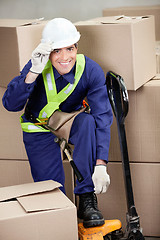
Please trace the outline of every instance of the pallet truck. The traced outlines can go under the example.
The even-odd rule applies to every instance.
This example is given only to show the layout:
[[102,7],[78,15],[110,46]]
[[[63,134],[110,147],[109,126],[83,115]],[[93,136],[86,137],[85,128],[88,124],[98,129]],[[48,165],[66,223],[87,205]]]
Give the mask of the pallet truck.
[[[126,222],[127,222],[126,228],[124,234],[122,231],[122,226],[120,220],[116,219],[112,220],[105,220],[105,224],[103,226],[99,226],[90,228],[84,228],[83,223],[78,223],[78,232],[80,240],[123,240],[145,240],[140,227],[140,219],[137,213],[136,208],[134,203],[134,199],[132,185],[129,160],[127,144],[125,129],[125,119],[128,113],[129,107],[128,93],[123,79],[120,75],[114,74],[116,73],[109,71],[106,76],[106,84],[109,98],[112,108],[114,114],[116,118],[118,131],[119,140],[122,159],[123,172],[125,185],[127,206]],[[83,181],[83,177],[75,165],[71,156],[72,151],[67,143],[64,139],[60,139],[56,138],[55,141],[58,142],[61,148],[65,153],[73,168],[74,172],[77,177],[78,181]]]

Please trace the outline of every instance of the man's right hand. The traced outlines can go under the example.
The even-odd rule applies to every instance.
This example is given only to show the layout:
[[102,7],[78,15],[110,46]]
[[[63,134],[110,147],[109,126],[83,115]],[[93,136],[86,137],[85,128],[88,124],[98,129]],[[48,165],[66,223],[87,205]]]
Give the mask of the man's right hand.
[[47,42],[48,43],[40,43],[37,47],[32,53],[32,59],[31,57],[32,66],[30,70],[33,73],[38,74],[42,73],[43,70],[49,59],[49,56],[52,50],[52,44]]

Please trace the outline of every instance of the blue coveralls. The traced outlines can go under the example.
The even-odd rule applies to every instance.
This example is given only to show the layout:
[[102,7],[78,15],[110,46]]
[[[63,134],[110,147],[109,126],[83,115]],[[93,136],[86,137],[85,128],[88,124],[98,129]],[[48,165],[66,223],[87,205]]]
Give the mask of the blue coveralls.
[[[73,93],[60,105],[60,109],[65,112],[71,112],[80,108],[83,100],[86,96],[91,109],[91,113],[81,113],[75,118],[71,129],[69,141],[74,147],[73,158],[84,179],[81,183],[77,183],[73,193],[80,194],[94,191],[94,186],[92,180],[92,176],[96,162],[96,159],[102,159],[108,162],[108,157],[110,138],[110,127],[112,123],[112,112],[107,93],[104,74],[100,66],[95,62],[87,57],[85,57],[86,62],[85,69],[80,80]],[[52,179],[61,183],[63,186],[61,189],[65,193],[64,184],[65,178],[59,145],[53,141],[55,137],[52,133],[48,132],[28,133],[23,131],[23,139],[30,164],[32,174],[34,181],[40,181]],[[47,104],[47,100],[43,81],[42,74],[37,77],[36,81],[31,84],[25,83],[25,78],[31,67],[31,61],[29,61],[24,68],[19,76],[15,77],[9,84],[2,100],[5,108],[9,111],[21,111],[29,98],[27,105],[35,117],[38,117],[40,110]],[[53,70],[56,83],[57,91],[58,92],[69,83],[74,83],[75,65],[68,74],[61,76],[53,66]],[[24,115],[23,120],[27,121]]]

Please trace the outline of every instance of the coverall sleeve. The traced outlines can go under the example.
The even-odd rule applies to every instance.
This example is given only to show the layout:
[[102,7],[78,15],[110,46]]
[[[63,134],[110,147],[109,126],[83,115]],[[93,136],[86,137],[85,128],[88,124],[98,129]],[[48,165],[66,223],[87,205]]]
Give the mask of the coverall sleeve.
[[91,110],[91,113],[95,120],[96,124],[96,132],[97,152],[97,159],[101,159],[106,161],[107,162],[108,162],[108,158],[110,139],[110,128],[113,120],[113,116],[111,107],[108,96],[105,76],[103,71],[99,65],[98,65],[94,68],[93,68],[90,74],[90,80],[91,78],[89,89],[87,96],[88,102],[90,106]]
[[28,99],[34,88],[35,82],[34,82],[30,84],[25,83],[25,78],[31,67],[31,61],[29,61],[25,66],[21,72],[19,76],[17,76],[9,83],[5,92],[2,99],[3,106],[9,111],[15,111],[13,112],[20,111],[24,108],[24,107]]

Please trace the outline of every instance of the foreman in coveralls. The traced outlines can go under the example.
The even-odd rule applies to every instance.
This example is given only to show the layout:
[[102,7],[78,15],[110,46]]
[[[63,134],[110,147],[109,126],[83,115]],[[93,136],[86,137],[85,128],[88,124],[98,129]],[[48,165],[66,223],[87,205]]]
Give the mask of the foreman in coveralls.
[[[21,119],[21,123],[23,131],[23,138],[26,150],[29,160],[34,181],[54,180],[59,182],[64,186],[60,189],[65,193],[64,184],[65,178],[59,145],[54,142],[54,134],[45,129],[35,126],[32,120],[42,116],[49,117],[46,107],[47,103],[52,102],[52,93],[56,95],[61,94],[64,98],[67,91],[67,98],[59,102],[57,108],[65,112],[71,112],[81,108],[83,100],[86,96],[91,109],[90,114],[84,112],[79,114],[74,120],[70,133],[69,142],[74,145],[73,159],[84,179],[80,184],[78,181],[73,193],[79,196],[79,204],[78,217],[82,219],[85,227],[90,227],[104,224],[104,219],[97,206],[97,201],[96,194],[106,192],[110,183],[110,179],[107,173],[107,167],[110,137],[110,127],[112,123],[112,112],[107,93],[104,74],[101,68],[97,63],[85,56],[77,54],[77,43],[80,38],[80,34],[72,23],[66,19],[60,18],[55,18],[47,23],[43,31],[41,42],[33,52],[32,57],[22,70],[19,76],[15,77],[9,84],[2,100],[5,108],[9,111],[21,111],[26,106],[24,114]],[[48,70],[50,74],[48,78],[44,73],[46,65],[49,64]],[[79,78],[76,76],[79,70]],[[70,93],[72,86],[74,90]],[[64,90],[65,85],[67,90]]]

